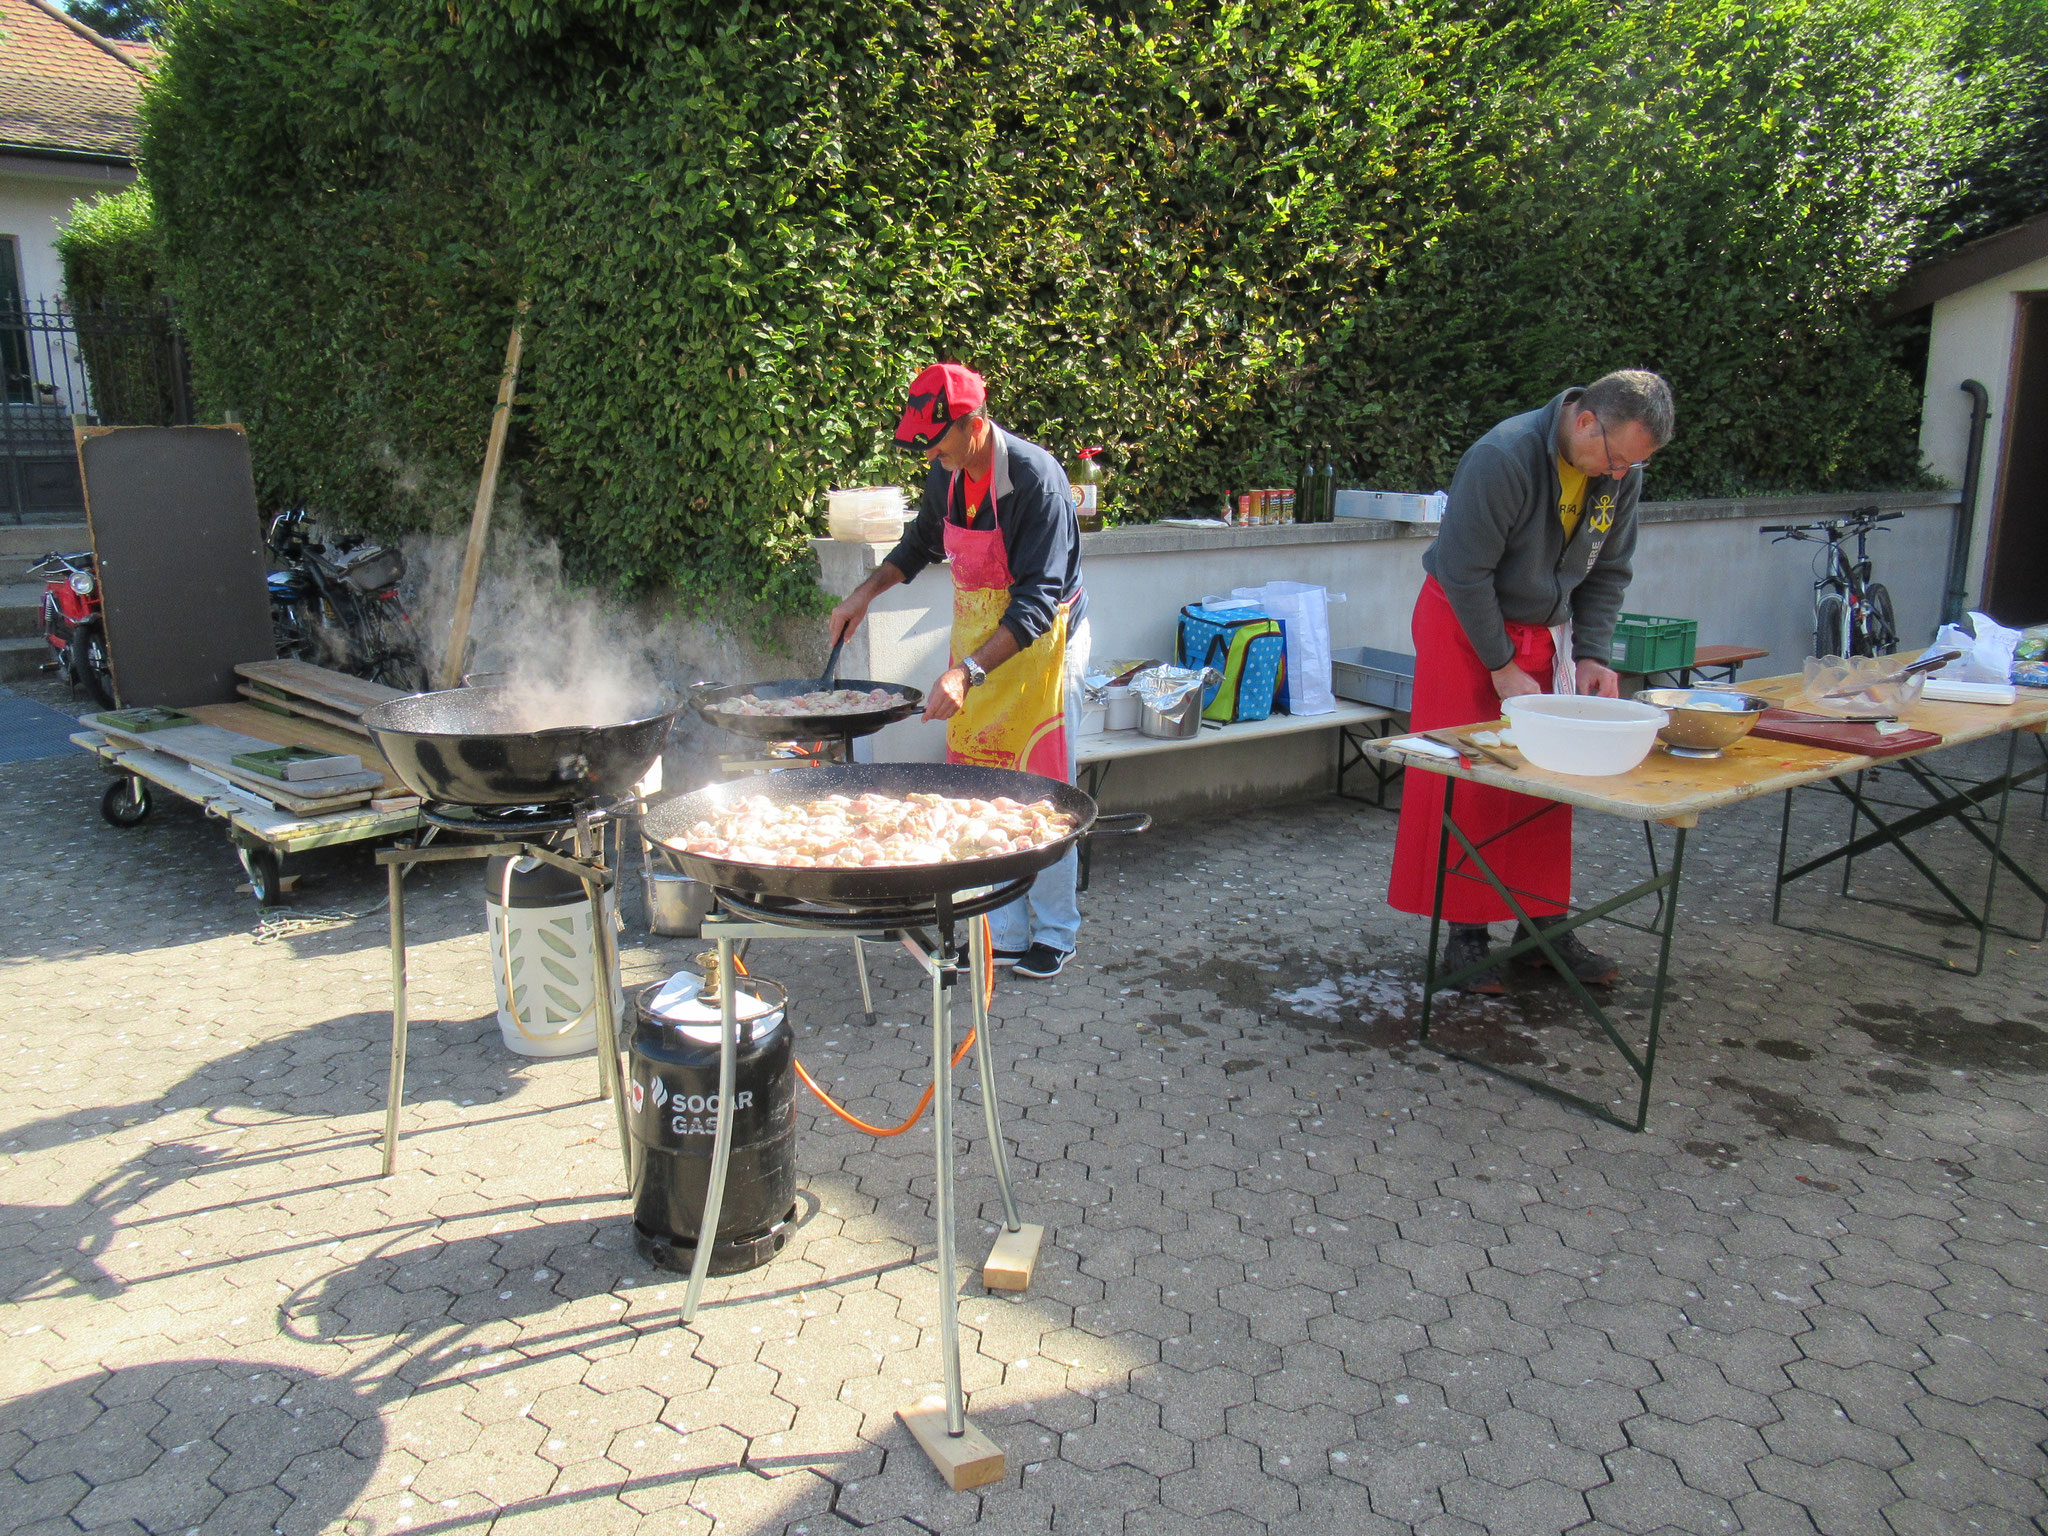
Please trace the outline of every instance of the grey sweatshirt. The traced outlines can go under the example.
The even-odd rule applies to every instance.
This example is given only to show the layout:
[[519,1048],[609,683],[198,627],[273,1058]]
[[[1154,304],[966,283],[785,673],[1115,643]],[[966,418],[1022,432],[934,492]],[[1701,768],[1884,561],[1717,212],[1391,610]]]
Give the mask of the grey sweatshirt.
[[1642,471],[1635,467],[1619,479],[1606,475],[1589,479],[1575,536],[1567,544],[1557,510],[1561,488],[1556,466],[1559,418],[1584,391],[1568,388],[1543,407],[1502,421],[1464,453],[1454,477],[1439,534],[1424,555],[1424,568],[1438,579],[1480,660],[1491,671],[1507,665],[1515,654],[1503,621],[1553,626],[1572,619],[1574,658],[1610,662],[1613,631],[1632,572]]

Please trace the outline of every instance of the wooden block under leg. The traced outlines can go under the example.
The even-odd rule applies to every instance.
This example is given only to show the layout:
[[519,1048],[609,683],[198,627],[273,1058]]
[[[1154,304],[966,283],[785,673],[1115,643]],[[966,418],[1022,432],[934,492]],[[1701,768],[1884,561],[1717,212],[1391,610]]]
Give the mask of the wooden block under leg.
[[1017,1232],[1001,1231],[984,1265],[983,1284],[987,1290],[1020,1292],[1028,1289],[1033,1275],[1044,1233],[1043,1225],[1023,1223]]
[[963,1434],[955,1438],[947,1433],[945,1397],[935,1392],[911,1407],[897,1410],[898,1415],[954,1491],[962,1491],[1005,1480],[1006,1462],[1004,1452],[968,1421]]

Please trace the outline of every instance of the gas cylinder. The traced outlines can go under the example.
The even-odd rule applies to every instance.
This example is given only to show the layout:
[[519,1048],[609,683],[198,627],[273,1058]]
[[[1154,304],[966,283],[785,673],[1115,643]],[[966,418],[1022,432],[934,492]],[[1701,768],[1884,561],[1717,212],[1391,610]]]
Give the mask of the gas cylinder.
[[[559,1057],[587,1052],[595,1046],[596,950],[590,905],[581,879],[535,858],[496,858],[486,861],[485,888],[487,927],[501,1034],[509,1049],[526,1056]],[[608,979],[614,990],[615,1018],[622,1008],[616,977]]]
[[[677,1271],[690,1269],[702,1224],[718,1115],[721,1013],[715,985],[686,970],[637,994],[630,1051],[628,1096],[636,1248],[651,1264]],[[783,988],[757,977],[741,977],[736,988],[737,1046],[732,1138],[727,1177],[709,1273],[728,1276],[764,1265],[784,1246],[795,1218],[795,1084],[793,1048]]]

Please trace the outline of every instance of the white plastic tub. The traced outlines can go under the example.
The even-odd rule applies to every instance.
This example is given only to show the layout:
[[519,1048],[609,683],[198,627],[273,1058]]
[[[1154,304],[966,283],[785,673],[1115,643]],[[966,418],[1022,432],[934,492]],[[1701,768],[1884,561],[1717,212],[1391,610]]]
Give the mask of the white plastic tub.
[[899,487],[883,486],[832,490],[828,492],[828,530],[834,539],[853,542],[893,543],[901,536],[903,525],[909,515],[904,492]]
[[1591,777],[1615,776],[1632,770],[1646,757],[1668,717],[1666,710],[1629,700],[1586,696],[1535,694],[1507,699],[1502,706],[1513,732],[1513,743],[1531,764],[1552,772]]

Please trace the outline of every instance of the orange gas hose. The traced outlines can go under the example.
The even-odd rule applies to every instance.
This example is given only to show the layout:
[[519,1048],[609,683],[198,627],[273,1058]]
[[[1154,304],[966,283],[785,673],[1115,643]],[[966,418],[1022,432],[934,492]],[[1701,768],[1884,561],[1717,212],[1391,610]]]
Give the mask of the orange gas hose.
[[[910,1117],[895,1127],[880,1127],[867,1123],[843,1108],[812,1078],[799,1059],[793,1057],[793,1064],[800,1079],[831,1112],[843,1121],[875,1137],[886,1138],[904,1134],[917,1124],[932,1101],[936,1085],[928,1084]],[[979,1031],[971,1030],[954,1054],[951,1063],[957,1067],[975,1043]],[[984,984],[984,1008],[992,1003],[995,966],[990,962]],[[988,922],[985,916],[977,920],[981,925],[984,954],[992,954]],[[741,964],[735,956],[736,967]]]

